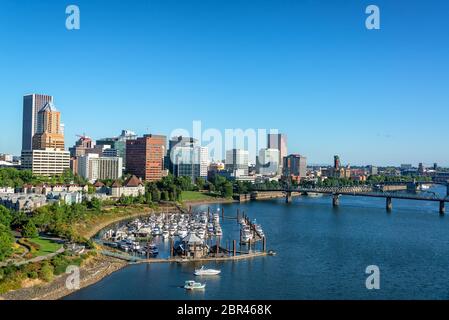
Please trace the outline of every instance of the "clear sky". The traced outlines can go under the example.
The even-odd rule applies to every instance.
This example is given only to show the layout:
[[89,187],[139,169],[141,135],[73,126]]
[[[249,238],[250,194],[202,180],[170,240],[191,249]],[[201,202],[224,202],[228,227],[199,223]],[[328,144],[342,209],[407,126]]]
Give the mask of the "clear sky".
[[[94,138],[118,135],[123,128],[142,134],[148,132],[166,134],[177,128],[191,129],[193,120],[201,120],[204,128],[255,128],[278,129],[289,136],[289,152],[301,153],[308,157],[310,163],[331,163],[333,154],[339,154],[343,163],[379,165],[422,162],[449,165],[449,1],[435,1],[275,0],[270,1],[256,0],[142,0],[124,1],[74,0],[70,2],[60,0],[32,1],[2,0],[0,6],[0,103],[1,113],[0,152],[19,154],[21,146],[22,96],[28,93],[52,94],[66,127],[66,145],[73,145],[77,134],[85,133]],[[65,28],[65,7],[76,3],[81,9],[81,30],[69,31]],[[379,5],[381,12],[381,30],[367,30],[365,8],[370,4]]]

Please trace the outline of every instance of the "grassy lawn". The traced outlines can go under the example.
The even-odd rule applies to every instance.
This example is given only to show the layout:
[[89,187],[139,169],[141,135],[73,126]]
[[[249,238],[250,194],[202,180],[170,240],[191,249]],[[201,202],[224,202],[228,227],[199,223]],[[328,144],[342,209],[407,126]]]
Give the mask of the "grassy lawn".
[[29,240],[31,242],[39,245],[40,247],[41,248],[32,255],[36,257],[39,256],[43,256],[48,254],[53,253],[60,249],[63,245],[50,240],[38,238],[34,238]]
[[194,191],[183,191],[181,197],[182,195],[182,201],[193,201],[212,200],[216,198],[215,196],[209,195],[208,194]]

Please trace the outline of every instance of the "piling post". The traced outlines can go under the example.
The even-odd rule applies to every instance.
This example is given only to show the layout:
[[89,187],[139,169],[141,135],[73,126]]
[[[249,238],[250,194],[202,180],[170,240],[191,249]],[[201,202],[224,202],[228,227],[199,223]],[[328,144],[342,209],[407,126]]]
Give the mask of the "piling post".
[[173,258],[174,254],[174,245],[172,237],[170,240],[170,258]]
[[392,199],[391,197],[387,197],[386,200],[386,209],[389,213],[392,209]]
[[340,195],[338,194],[333,194],[332,201],[333,207],[338,207],[340,203]]
[[209,206],[207,210],[208,216],[209,218],[210,215],[210,208]]
[[292,199],[292,194],[291,192],[287,192],[286,195],[286,203],[291,203]]
[[446,192],[447,190],[446,195],[448,198],[449,196],[449,181],[446,185]]
[[233,240],[233,256],[236,256],[236,240]]
[[217,238],[216,253],[218,256],[219,252],[220,238]]
[[237,221],[239,221],[239,210],[237,207]]
[[222,219],[224,219],[224,208],[222,208],[221,212],[222,210]]
[[440,215],[444,215],[445,213],[445,203],[444,201],[440,201],[439,206],[439,211]]
[[262,240],[263,244],[263,252],[266,252],[266,239],[264,236]]

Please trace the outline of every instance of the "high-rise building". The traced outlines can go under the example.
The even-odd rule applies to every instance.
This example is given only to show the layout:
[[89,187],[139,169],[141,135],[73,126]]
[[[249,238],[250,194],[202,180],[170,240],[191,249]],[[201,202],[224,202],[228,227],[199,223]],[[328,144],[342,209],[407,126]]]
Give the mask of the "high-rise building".
[[283,163],[283,158],[287,156],[288,152],[287,141],[287,136],[284,134],[279,134],[281,133],[277,134],[268,134],[267,141],[267,148],[270,149],[275,149],[279,150],[279,158],[278,162],[280,167],[282,167]]
[[37,115],[37,129],[33,139],[32,149],[40,149],[42,150],[49,148],[60,149],[64,149],[64,136],[61,131],[61,127],[60,120],[61,114],[51,102],[47,102],[44,107],[40,109]]
[[166,137],[161,135],[156,135],[148,134],[133,140],[127,140],[126,151],[126,166],[129,173],[133,174],[146,181],[156,181],[162,179],[164,168],[164,158],[166,154]]
[[259,152],[257,167],[260,174],[268,176],[274,176],[278,174],[281,166],[279,162],[279,153],[280,153],[278,149],[271,149],[267,148],[265,149],[261,149]]
[[[185,162],[189,158],[193,159],[193,155],[192,151],[195,146],[198,146],[198,142],[195,138],[179,136],[177,137],[172,137],[169,141],[169,145],[167,154],[165,162],[165,167],[170,172],[176,175],[175,171],[179,173],[180,169],[174,167],[176,161],[179,164],[180,161]],[[180,155],[180,152],[184,150],[187,154],[185,155]],[[192,153],[190,157],[188,153]]]
[[122,158],[118,157],[99,157],[98,154],[87,154],[79,157],[77,162],[78,170],[78,174],[91,182],[98,180],[104,180],[108,179],[115,180],[121,178],[123,173],[123,169]]
[[53,97],[48,95],[36,94],[30,94],[23,97],[23,113],[22,136],[22,150],[28,151],[32,150],[33,142],[33,136],[37,133],[38,123],[38,112],[43,108],[46,103],[53,103]]
[[298,154],[291,154],[284,158],[283,171],[283,178],[290,178],[298,182],[303,178],[305,178],[307,173],[307,158]]
[[419,163],[418,168],[418,174],[420,175],[424,175],[425,171],[423,163]]
[[338,155],[335,155],[334,158],[334,170],[337,171],[339,170],[341,165],[340,158]]
[[69,149],[72,158],[74,158],[82,156],[88,154],[87,150],[93,149],[94,145],[94,144],[91,138],[83,135],[84,136],[79,136],[79,140],[77,140],[74,146],[70,148]]
[[70,168],[70,152],[58,149],[53,149],[49,148],[44,150],[22,150],[22,169],[28,170],[32,170],[33,174],[47,176],[60,175]]
[[137,135],[133,132],[128,130],[122,130],[121,134],[117,137],[113,137],[100,139],[96,141],[96,145],[108,145],[111,150],[108,151],[107,154],[114,154],[115,151],[116,156],[121,157],[123,161],[124,166],[126,166],[126,140],[133,140],[137,139]]
[[234,172],[238,171],[242,173],[242,175],[248,175],[249,159],[249,152],[245,150],[239,149],[234,149],[230,150],[227,150],[226,153],[225,166],[226,170],[231,171],[229,172]]

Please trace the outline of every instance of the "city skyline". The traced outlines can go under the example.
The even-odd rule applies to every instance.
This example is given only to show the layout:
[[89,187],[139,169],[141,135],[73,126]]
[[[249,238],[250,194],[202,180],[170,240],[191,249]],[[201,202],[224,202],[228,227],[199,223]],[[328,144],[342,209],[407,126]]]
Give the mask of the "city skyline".
[[[231,2],[176,4],[138,2],[132,10],[114,0],[104,9],[99,2],[79,1],[83,21],[80,31],[69,32],[64,27],[64,4],[57,5],[48,1],[21,6],[6,0],[1,16],[8,12],[8,27],[0,31],[9,56],[0,60],[0,79],[4,122],[0,144],[0,152],[19,155],[21,147],[22,99],[27,93],[40,93],[55,96],[54,103],[64,115],[66,146],[73,146],[77,134],[85,133],[95,139],[118,135],[119,130],[131,129],[140,135],[151,132],[168,136],[176,127],[191,130],[192,121],[201,120],[206,128],[216,128],[222,131],[227,128],[275,128],[289,137],[289,153],[299,153],[307,157],[309,164],[330,164],[334,154],[340,154],[343,164],[399,165],[405,163],[449,166],[449,151],[441,146],[449,132],[446,122],[449,112],[445,86],[449,79],[448,45],[440,40],[447,37],[448,24],[444,14],[449,9],[447,3],[437,1],[431,8],[419,3],[411,9],[403,2],[378,1],[382,14],[382,28],[376,33],[364,29],[364,6],[356,3],[319,5],[287,1],[283,6],[267,1],[258,7],[248,4]],[[416,21],[417,26],[402,24],[407,20]],[[173,19],[179,22],[177,28],[168,22]],[[27,56],[32,47],[33,57]]]

